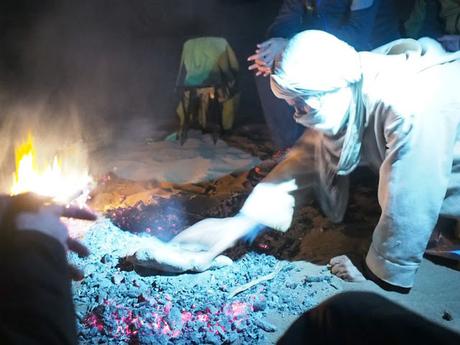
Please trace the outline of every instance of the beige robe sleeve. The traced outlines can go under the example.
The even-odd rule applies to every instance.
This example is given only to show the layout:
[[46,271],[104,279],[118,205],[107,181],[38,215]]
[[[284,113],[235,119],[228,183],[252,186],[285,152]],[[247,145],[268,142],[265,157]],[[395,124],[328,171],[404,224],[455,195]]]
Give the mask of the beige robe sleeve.
[[[315,197],[330,220],[334,222],[340,222],[343,218],[347,206],[349,191],[349,183],[348,176],[342,176],[334,175],[333,178],[328,178],[326,173],[327,165],[321,152],[324,141],[321,133],[307,128],[303,135],[281,163],[276,166],[272,171],[253,191],[243,206],[242,213],[256,221],[267,226],[284,232],[290,227],[294,210],[297,204],[303,203],[301,199],[310,199]],[[296,190],[297,199],[291,195]],[[277,189],[276,186],[284,186]]]

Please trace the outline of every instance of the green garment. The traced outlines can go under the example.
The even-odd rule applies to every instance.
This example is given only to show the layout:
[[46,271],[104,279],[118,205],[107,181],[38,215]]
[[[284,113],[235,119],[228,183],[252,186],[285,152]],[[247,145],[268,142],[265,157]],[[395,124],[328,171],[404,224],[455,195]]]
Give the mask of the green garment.
[[426,0],[416,0],[413,8],[410,14],[410,16],[404,24],[406,35],[411,38],[418,38],[419,34],[425,20],[426,14]]
[[[436,16],[440,19],[443,26],[443,29],[446,34],[460,34],[460,0],[438,0],[440,5],[440,9]],[[423,26],[427,16],[427,5],[426,0],[416,0],[412,11],[409,18],[404,24],[407,36],[418,39],[420,30]]]
[[446,33],[451,34],[460,34],[460,0],[440,0],[441,5],[440,16],[445,24],[445,29]]
[[206,127],[208,106],[210,99],[216,96],[222,106],[222,128],[227,130],[232,128],[239,99],[239,94],[237,88],[237,74],[239,69],[239,65],[233,50],[226,40],[226,39],[218,37],[202,37],[191,39],[185,42],[183,48],[179,75],[177,84],[179,88],[184,88],[184,92],[182,96],[182,100],[177,108],[177,113],[180,119],[180,123],[181,129],[185,121],[184,109],[188,109],[188,105],[190,98],[190,92],[188,88],[193,87],[197,95],[200,99],[200,105],[198,111],[198,123],[204,128]]

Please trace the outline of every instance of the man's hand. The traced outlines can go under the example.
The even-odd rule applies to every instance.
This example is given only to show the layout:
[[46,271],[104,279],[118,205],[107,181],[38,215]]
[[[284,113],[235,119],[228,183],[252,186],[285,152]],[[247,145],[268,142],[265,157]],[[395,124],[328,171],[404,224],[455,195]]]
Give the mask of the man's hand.
[[[45,198],[30,194],[24,194],[12,197],[5,218],[10,218],[11,224],[8,226],[13,226],[18,231],[27,230],[38,231],[57,240],[66,249],[74,252],[81,256],[87,256],[90,252],[85,246],[78,241],[69,237],[67,228],[65,224],[61,222],[60,217],[65,217],[82,219],[87,220],[95,220],[97,216],[88,210],[73,206],[68,207],[52,203],[49,198]],[[72,279],[77,280],[81,280],[83,276],[82,272],[76,267],[69,265],[69,269]]]
[[129,261],[137,265],[162,271],[178,273],[189,271],[201,272],[209,269],[222,267],[232,263],[231,259],[220,254],[227,249],[231,247],[241,238],[251,232],[257,224],[242,215],[218,219],[212,218],[203,220],[193,225],[179,234],[167,243],[162,242],[154,238],[144,241],[142,248],[138,249],[134,255],[129,257]]
[[281,54],[286,46],[287,40],[283,38],[272,38],[257,45],[257,50],[256,48],[255,54],[251,55],[247,60],[254,63],[247,68],[250,70],[256,70],[256,76],[262,75],[265,77],[269,75],[272,71],[271,70],[275,58]]
[[182,246],[191,248],[196,247],[206,251],[213,258],[227,249],[233,246],[237,241],[251,232],[257,225],[253,221],[246,217],[241,215],[237,215],[233,217],[221,218],[211,218],[205,219],[193,225],[173,238],[170,243],[178,244]]
[[242,214],[253,220],[279,231],[286,232],[290,226],[292,221],[295,205],[295,197],[290,193],[298,189],[298,187],[294,179],[291,180],[280,183],[276,183],[262,182],[257,185],[246,200],[240,212]]
[[460,50],[460,35],[445,35],[437,39],[443,45],[444,49],[445,49],[452,52]]

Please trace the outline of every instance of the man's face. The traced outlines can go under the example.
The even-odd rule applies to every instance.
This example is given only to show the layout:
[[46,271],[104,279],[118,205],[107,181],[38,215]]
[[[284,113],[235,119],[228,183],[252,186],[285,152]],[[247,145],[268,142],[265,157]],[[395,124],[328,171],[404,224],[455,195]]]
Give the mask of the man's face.
[[347,118],[349,106],[352,99],[352,93],[350,88],[346,87],[333,91],[314,95],[306,97],[305,96],[289,97],[284,98],[287,103],[295,108],[294,120],[299,123],[307,127],[311,127],[321,131],[328,135],[333,135],[337,134],[344,124]]

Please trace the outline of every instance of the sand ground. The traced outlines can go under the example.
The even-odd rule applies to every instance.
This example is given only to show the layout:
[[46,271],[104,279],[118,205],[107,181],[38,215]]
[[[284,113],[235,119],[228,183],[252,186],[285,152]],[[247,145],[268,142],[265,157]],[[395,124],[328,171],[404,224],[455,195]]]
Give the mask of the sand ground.
[[[191,132],[188,141],[181,147],[177,141],[164,140],[170,132],[154,130],[148,120],[136,120],[123,125],[111,142],[107,142],[102,145],[93,145],[92,164],[91,170],[93,174],[99,175],[111,172],[124,179],[135,181],[155,180],[176,183],[196,183],[210,179],[216,179],[238,171],[244,171],[252,168],[261,162],[260,148],[265,151],[264,144],[237,139],[241,147],[230,146],[227,141],[219,140],[215,145],[209,135],[203,135],[199,132]],[[293,236],[301,236],[301,244],[292,260],[303,260],[323,266],[330,257],[341,254],[347,254],[357,261],[364,256],[370,241],[373,227],[378,219],[379,211],[375,196],[375,180],[370,180],[353,188],[350,205],[351,211],[342,225],[334,225],[328,222],[314,205],[308,206],[312,221],[308,224],[298,224]],[[342,290],[359,290],[374,291],[391,299],[435,322],[460,332],[460,266],[457,262],[450,265],[436,263],[425,258],[417,275],[415,286],[408,295],[403,295],[384,291],[369,281],[361,283],[343,283]],[[288,326],[290,320],[279,320],[282,329]]]

